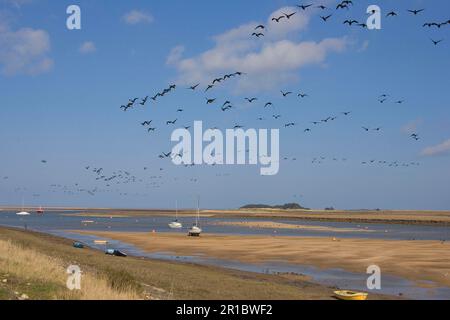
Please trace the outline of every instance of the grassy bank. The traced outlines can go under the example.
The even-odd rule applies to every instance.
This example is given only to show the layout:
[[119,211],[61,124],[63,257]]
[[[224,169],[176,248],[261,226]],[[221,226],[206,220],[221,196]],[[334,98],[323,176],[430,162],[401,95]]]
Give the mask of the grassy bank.
[[[276,299],[296,300],[301,299],[332,299],[332,289],[311,283],[302,276],[264,275],[189,264],[151,260],[131,257],[127,258],[111,257],[93,249],[74,249],[71,241],[43,234],[0,227],[0,299],[16,299],[24,294],[31,299],[232,299],[253,299],[257,300]],[[78,264],[83,272],[82,292],[74,293],[66,289],[65,284],[67,277],[65,271],[68,265]],[[1,281],[7,279],[6,284]]]

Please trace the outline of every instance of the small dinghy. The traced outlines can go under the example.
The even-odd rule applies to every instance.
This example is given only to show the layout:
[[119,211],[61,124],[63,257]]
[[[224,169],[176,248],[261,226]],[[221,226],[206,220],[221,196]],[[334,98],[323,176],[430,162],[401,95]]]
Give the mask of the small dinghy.
[[82,249],[84,248],[84,244],[83,244],[79,242],[74,242],[73,245],[73,247],[78,249]]
[[336,297],[340,300],[367,300],[368,296],[368,294],[367,293],[357,292],[346,290],[342,290],[344,291],[335,291],[334,293]]
[[106,240],[94,240],[94,244],[101,245],[107,245],[108,243],[108,241]]
[[110,249],[106,250],[105,254],[119,257],[128,257],[126,256],[128,255],[123,252],[119,250],[113,249]]

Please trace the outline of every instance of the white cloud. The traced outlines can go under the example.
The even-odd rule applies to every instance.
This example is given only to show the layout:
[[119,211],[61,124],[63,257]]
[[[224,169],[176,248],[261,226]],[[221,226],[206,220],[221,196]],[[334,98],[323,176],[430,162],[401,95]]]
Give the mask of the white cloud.
[[2,73],[7,75],[24,74],[29,74],[34,75],[49,71],[53,65],[53,60],[48,56],[51,47],[50,42],[50,38],[47,32],[43,30],[28,28],[22,28],[16,31],[12,31],[8,26],[2,25],[0,28],[0,64],[2,68]]
[[24,5],[30,4],[34,0],[4,0],[2,1],[13,6],[18,9],[19,9]]
[[180,60],[185,49],[185,47],[180,45],[181,46],[174,47],[169,54],[166,63],[170,65],[175,63]]
[[123,20],[128,24],[134,25],[142,23],[150,23],[154,20],[152,15],[143,11],[137,10],[133,10],[123,15]]
[[423,123],[422,119],[417,119],[415,120],[410,122],[405,125],[401,128],[401,131],[406,134],[410,134],[417,133],[417,131],[418,127]]
[[93,53],[97,50],[94,42],[90,41],[87,41],[82,44],[79,49],[80,53],[85,54]]
[[450,152],[450,138],[442,143],[435,146],[428,147],[426,148],[422,151],[422,155],[427,156],[436,156],[440,155],[449,154]]
[[347,38],[333,38],[323,39],[317,42],[313,41],[296,41],[291,38],[298,38],[300,32],[306,28],[310,20],[310,13],[300,12],[293,16],[290,20],[284,19],[278,23],[271,21],[271,17],[276,17],[293,12],[296,8],[286,7],[278,10],[271,14],[266,22],[265,37],[257,39],[251,36],[259,22],[251,22],[237,27],[214,37],[214,47],[191,58],[182,58],[183,51],[181,46],[175,48],[170,52],[167,62],[176,68],[179,75],[177,81],[182,84],[190,84],[200,82],[204,83],[223,73],[241,71],[248,75],[237,80],[238,89],[255,91],[262,90],[268,90],[297,79],[299,70],[303,67],[314,64],[322,65],[330,53],[343,51],[348,44]]
[[358,52],[364,52],[369,48],[369,44],[370,44],[369,40],[365,40],[362,44],[358,50]]

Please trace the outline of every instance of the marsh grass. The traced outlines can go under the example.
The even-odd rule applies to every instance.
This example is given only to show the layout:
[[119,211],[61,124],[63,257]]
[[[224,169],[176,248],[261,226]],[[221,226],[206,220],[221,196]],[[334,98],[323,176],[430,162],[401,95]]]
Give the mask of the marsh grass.
[[115,273],[97,274],[89,272],[82,273],[81,284],[81,290],[70,291],[66,286],[67,276],[66,270],[67,266],[62,260],[48,256],[33,250],[25,248],[22,244],[16,244],[9,241],[0,240],[0,280],[7,279],[6,283],[2,283],[0,294],[3,298],[10,298],[17,294],[11,294],[17,292],[20,294],[25,294],[32,299],[71,299],[94,300],[134,300],[140,298],[138,285],[132,286],[131,276],[125,273]]

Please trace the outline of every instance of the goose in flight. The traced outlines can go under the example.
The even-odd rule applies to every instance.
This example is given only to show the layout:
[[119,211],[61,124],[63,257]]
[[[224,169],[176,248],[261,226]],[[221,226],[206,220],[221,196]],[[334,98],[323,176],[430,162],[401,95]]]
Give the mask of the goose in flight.
[[393,11],[392,11],[390,12],[385,16],[388,17],[394,17],[399,15],[395,12]]
[[424,11],[426,9],[422,9],[418,10],[408,10],[408,12],[413,13],[411,14],[416,15]]
[[284,13],[285,16],[288,20],[298,12],[294,12],[290,14],[288,14]]
[[321,19],[325,22],[327,22],[330,17],[331,19],[332,15],[331,13],[330,15],[326,16],[320,16]]
[[436,46],[443,41],[445,40],[441,39],[443,40],[438,40],[436,41],[432,39],[430,39],[435,46]]
[[297,5],[297,7],[298,7],[305,11],[305,10],[313,5],[314,4],[311,4],[307,5]]
[[286,18],[287,17],[283,15],[284,16],[277,17],[279,18],[274,17],[273,16],[272,21],[277,21],[275,22],[279,23],[281,19]]

